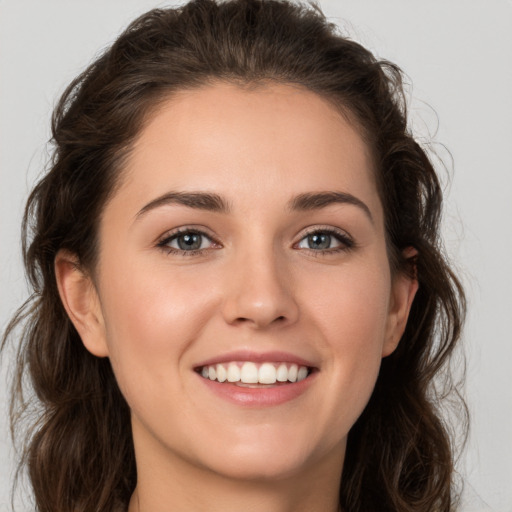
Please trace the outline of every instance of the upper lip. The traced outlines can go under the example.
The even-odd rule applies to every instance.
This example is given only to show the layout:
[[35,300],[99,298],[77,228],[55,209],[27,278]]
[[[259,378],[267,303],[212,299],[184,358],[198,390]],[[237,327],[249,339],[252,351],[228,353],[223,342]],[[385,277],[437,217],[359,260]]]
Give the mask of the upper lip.
[[249,350],[235,350],[237,351],[228,352],[208,359],[201,362],[195,366],[196,368],[235,361],[246,361],[258,363],[269,362],[283,362],[294,363],[298,365],[313,368],[317,365],[311,361],[288,352],[280,351],[275,351],[257,352]]

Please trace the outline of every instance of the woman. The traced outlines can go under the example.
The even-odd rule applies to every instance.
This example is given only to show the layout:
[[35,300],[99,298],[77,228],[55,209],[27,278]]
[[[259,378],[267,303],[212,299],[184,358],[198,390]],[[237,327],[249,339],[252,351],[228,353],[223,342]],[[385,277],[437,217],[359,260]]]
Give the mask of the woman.
[[[441,190],[429,159],[408,131],[399,69],[390,63],[377,61],[367,50],[338,34],[317,9],[284,2],[245,0],[220,3],[202,0],[174,9],[152,11],[133,23],[104,55],[71,84],[57,107],[53,122],[55,151],[52,169],[37,185],[28,202],[25,220],[27,270],[36,294],[6,332],[25,322],[17,380],[29,375],[43,411],[27,442],[26,461],[39,510],[165,510],[366,511],[453,510],[453,449],[441,417],[433,379],[444,369],[459,336],[464,308],[462,288],[443,257],[439,236]],[[15,410],[21,413],[27,405],[18,399]]]

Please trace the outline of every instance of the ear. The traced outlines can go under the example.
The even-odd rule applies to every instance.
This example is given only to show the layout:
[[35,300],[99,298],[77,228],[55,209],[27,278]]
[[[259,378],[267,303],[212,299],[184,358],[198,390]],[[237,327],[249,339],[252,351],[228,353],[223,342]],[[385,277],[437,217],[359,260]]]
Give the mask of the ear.
[[[416,276],[416,266],[412,275],[406,272],[398,272],[393,279],[388,316],[386,338],[383,347],[382,357],[388,356],[396,349],[405,330],[411,306],[419,286]],[[410,260],[414,260],[418,254],[417,250],[411,247],[407,247],[402,253],[405,259]]]
[[109,355],[106,340],[104,320],[98,295],[95,287],[90,277],[81,268],[76,255],[64,250],[60,250],[55,257],[54,265],[58,289],[62,303],[71,321],[78,332],[86,349],[94,355],[100,357],[105,357]]

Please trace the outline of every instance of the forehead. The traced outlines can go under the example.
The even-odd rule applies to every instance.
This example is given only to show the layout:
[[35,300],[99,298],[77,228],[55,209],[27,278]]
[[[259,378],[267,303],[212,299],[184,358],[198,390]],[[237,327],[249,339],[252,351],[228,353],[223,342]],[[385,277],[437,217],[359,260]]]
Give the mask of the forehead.
[[[328,100],[300,86],[277,84],[247,87],[222,82],[178,92],[160,104],[147,121],[136,140],[125,166],[123,183],[117,193],[135,205],[158,196],[168,190],[206,190],[218,193],[234,200],[249,197],[254,208],[270,196],[286,202],[291,195],[320,190],[338,190],[362,196],[369,204],[376,201],[373,167],[369,149],[360,135],[358,128]],[[378,210],[380,203],[373,206]]]

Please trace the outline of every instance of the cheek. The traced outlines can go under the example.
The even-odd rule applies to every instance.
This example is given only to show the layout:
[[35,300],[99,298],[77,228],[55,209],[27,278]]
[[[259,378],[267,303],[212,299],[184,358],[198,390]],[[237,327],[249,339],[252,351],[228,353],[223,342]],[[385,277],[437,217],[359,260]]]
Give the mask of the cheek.
[[316,293],[310,295],[310,310],[325,331],[325,336],[330,342],[334,349],[355,351],[376,348],[384,339],[388,314],[391,289],[391,280],[389,270],[385,261],[381,263],[377,261],[372,264],[346,266],[338,271],[316,276]]
[[124,264],[124,268],[117,266],[115,270],[102,278],[102,306],[106,328],[107,343],[111,362],[120,386],[125,395],[130,395],[130,390],[135,384],[133,378],[137,378],[136,385],[139,393],[145,388],[147,392],[154,391],[150,388],[156,382],[179,382],[180,360],[187,348],[199,335],[209,317],[212,299],[212,287],[203,279],[198,279],[186,272],[171,272],[164,266],[146,266],[134,263]]
[[333,376],[325,396],[330,397],[333,410],[343,410],[350,417],[342,428],[350,427],[363,410],[371,395],[379,372],[386,333],[390,292],[390,279],[386,264],[382,265],[366,266],[359,268],[353,265],[348,272],[341,272],[329,282],[318,282],[318,290],[330,290],[316,295],[311,315],[315,318],[314,322],[319,328],[329,356],[326,362],[326,370]]

